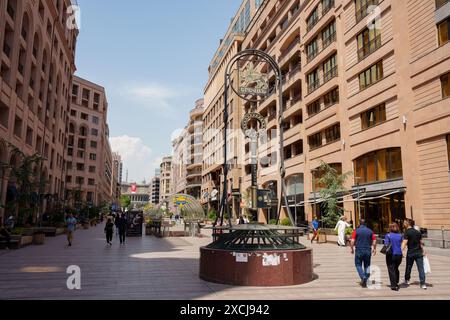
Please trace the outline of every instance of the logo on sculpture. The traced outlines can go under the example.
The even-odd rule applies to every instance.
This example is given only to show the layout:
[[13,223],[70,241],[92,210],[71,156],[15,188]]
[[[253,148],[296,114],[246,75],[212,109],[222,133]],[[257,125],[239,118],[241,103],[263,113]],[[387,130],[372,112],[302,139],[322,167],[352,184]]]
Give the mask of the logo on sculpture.
[[257,71],[254,66],[253,62],[249,62],[243,70],[239,70],[239,93],[243,95],[250,95],[267,96],[269,92],[268,75],[264,73]]
[[[241,124],[243,132],[245,133],[246,137],[250,138],[254,135],[259,136],[262,134],[266,133],[267,125],[265,118],[260,114],[258,113],[247,113],[244,117]],[[249,125],[252,120],[256,120],[259,124],[259,128],[258,130],[252,129],[254,128],[249,127]]]

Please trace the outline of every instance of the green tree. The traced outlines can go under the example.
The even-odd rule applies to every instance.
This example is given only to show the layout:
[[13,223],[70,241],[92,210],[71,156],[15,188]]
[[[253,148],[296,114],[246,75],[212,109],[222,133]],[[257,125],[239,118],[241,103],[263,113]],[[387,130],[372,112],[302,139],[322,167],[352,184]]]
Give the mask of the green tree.
[[342,215],[344,210],[339,206],[339,196],[343,193],[347,191],[345,184],[347,180],[354,173],[350,172],[342,174],[328,164],[322,161],[319,170],[322,174],[322,178],[317,182],[324,187],[319,191],[321,197],[324,201],[325,212],[322,218],[324,225],[329,226],[334,226]]
[[123,208],[128,208],[128,210],[131,206],[131,200],[130,196],[124,195],[122,195],[120,201],[122,209]]
[[39,172],[39,170],[34,170],[35,167],[41,165],[43,158],[38,154],[36,154],[29,156],[14,146],[10,144],[13,154],[16,154],[21,160],[19,166],[10,165],[11,174],[16,180],[18,195],[15,201],[7,208],[13,212],[18,208],[18,227],[28,223],[30,224],[34,223],[35,218],[38,207],[38,194],[43,192],[46,183],[45,179]]

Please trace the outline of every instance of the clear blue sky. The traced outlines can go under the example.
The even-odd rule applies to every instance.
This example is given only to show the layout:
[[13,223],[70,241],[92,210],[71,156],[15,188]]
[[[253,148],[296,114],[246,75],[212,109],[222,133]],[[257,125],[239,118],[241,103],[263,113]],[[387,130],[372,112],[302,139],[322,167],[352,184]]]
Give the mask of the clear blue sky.
[[208,77],[207,70],[209,63],[228,27],[231,20],[242,0],[176,0],[168,1],[146,0],[115,1],[107,0],[77,0],[81,10],[81,28],[77,46],[77,75],[106,87],[109,104],[109,121],[112,147],[124,157],[124,167],[129,169],[129,181],[149,180],[153,175],[154,169],[162,156],[171,153],[171,137],[176,130],[184,127],[188,119],[188,113],[193,108],[195,100],[203,97],[203,89]]

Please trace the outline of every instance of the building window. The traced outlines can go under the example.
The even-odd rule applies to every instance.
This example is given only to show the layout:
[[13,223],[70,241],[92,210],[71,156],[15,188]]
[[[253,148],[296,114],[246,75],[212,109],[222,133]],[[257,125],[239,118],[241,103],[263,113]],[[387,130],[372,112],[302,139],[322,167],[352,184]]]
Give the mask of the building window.
[[88,185],[93,186],[95,185],[95,179],[88,179]]
[[87,121],[88,119],[88,114],[84,113],[81,113],[81,119]]
[[91,135],[94,136],[98,136],[98,130],[96,129],[91,129]]
[[32,146],[33,140],[33,130],[29,127],[27,127],[26,138],[26,144],[29,144],[27,145]]
[[77,177],[76,180],[77,185],[81,185],[80,186],[84,184],[84,178],[82,177]]
[[355,175],[359,180],[360,183],[371,183],[384,181],[388,180],[399,179],[403,177],[402,165],[401,148],[393,148],[389,149],[385,149],[369,153],[359,158],[354,161],[355,171]]
[[97,125],[99,124],[99,118],[97,116],[93,116],[92,118],[92,122]]
[[438,25],[439,45],[441,46],[446,44],[450,39],[450,18],[447,18],[447,19],[440,23]]
[[307,19],[307,32],[308,32],[316,25],[319,20],[318,11],[318,7],[316,7],[312,12],[308,18]]
[[379,62],[370,67],[360,74],[359,73],[360,90],[363,90],[379,81],[383,78],[383,61],[379,61]]
[[91,173],[95,173],[96,171],[96,167],[94,166],[90,166],[89,169],[90,174]]
[[317,89],[320,85],[319,74],[319,70],[317,69],[315,70],[309,74],[308,75],[308,92],[310,93]]
[[97,155],[92,153],[91,153],[89,158],[91,159],[89,160],[96,161],[97,157]]
[[338,72],[337,65],[337,55],[335,54],[324,62],[323,67],[324,79],[324,83],[328,82],[329,81],[333,78],[337,76]]
[[327,12],[331,10],[331,9],[334,5],[334,0],[322,0],[322,16],[326,14]]
[[375,126],[386,121],[386,107],[385,103],[382,104],[365,112],[361,114],[361,126],[362,130],[364,130]]
[[[324,189],[325,186],[319,182],[324,177],[325,173],[323,170],[316,169],[312,174],[313,176],[313,187],[315,191],[319,191],[323,189]],[[340,163],[333,163],[328,165],[339,174],[342,174],[342,164]]]
[[447,139],[447,152],[448,156],[449,172],[450,170],[450,135],[448,135],[446,141]]
[[313,58],[317,56],[318,52],[318,41],[317,37],[309,43],[306,48],[307,54],[307,59],[309,63]]
[[369,55],[374,52],[381,47],[381,35],[380,30],[376,28],[376,22],[375,19],[372,23],[357,36],[358,51],[358,55],[359,61],[363,60],[365,58]]
[[6,104],[4,104],[1,100],[0,102],[0,125],[4,127],[4,128],[8,128],[9,116],[9,109]]
[[92,141],[90,142],[91,148],[96,149],[97,147],[97,142],[96,141]]
[[308,114],[310,118],[312,116],[319,113],[321,109],[320,99],[317,99],[317,100],[308,105],[307,108]]
[[443,98],[447,98],[450,97],[450,73],[447,73],[447,74],[441,77],[442,94]]
[[356,21],[358,22],[371,13],[369,9],[373,6],[377,6],[379,2],[379,0],[355,0],[355,9]]
[[330,44],[336,40],[336,21],[334,21],[328,25],[322,32],[322,46],[323,50],[329,46]]
[[14,135],[19,138],[23,137],[22,136],[22,126],[23,122],[20,118],[16,116],[15,118],[14,129]]
[[321,147],[323,143],[322,140],[322,132],[318,132],[320,133],[317,133],[308,137],[308,142],[311,150],[312,149],[313,149]]
[[70,113],[70,114],[72,117],[76,117],[77,115],[77,114],[76,110],[74,110],[72,109]]
[[450,1],[450,0],[435,0],[436,5],[436,9],[439,9],[440,8],[448,2]]
[[325,130],[326,144],[332,143],[336,141],[340,140],[341,136],[340,129],[340,124],[337,124]]
[[325,108],[329,107],[335,104],[339,103],[339,88],[336,88],[331,91],[325,94],[324,97],[324,104]]
[[85,169],[85,165],[81,163],[77,163],[77,171],[84,171]]

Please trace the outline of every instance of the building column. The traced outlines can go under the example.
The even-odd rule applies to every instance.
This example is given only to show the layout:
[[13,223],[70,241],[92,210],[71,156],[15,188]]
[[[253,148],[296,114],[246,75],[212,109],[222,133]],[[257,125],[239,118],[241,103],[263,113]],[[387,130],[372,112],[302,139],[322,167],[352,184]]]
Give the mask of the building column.
[[[8,183],[7,172],[5,171],[3,171],[2,176],[0,182],[0,195],[1,193],[0,203],[4,206],[6,205],[7,189]],[[0,208],[0,217],[3,217],[3,221],[4,223],[5,213],[5,208]]]

